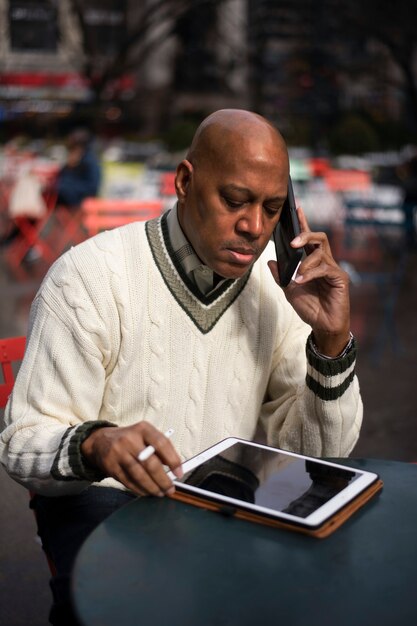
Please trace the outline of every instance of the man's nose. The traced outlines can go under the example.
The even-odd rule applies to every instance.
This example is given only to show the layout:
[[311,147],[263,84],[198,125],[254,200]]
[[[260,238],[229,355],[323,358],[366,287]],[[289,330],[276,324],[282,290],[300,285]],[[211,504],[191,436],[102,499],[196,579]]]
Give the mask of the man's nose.
[[242,215],[240,217],[237,223],[237,230],[242,233],[245,233],[255,239],[260,237],[263,231],[263,208],[256,205],[251,207]]

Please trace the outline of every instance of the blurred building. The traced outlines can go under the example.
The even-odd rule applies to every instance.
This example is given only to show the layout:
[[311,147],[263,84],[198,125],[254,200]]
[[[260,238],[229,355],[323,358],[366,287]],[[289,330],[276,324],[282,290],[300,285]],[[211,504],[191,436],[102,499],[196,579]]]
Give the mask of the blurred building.
[[[297,144],[320,146],[322,140],[340,119],[353,113],[382,124],[388,120],[398,123],[404,122],[405,92],[398,69],[393,63],[386,48],[373,36],[377,30],[370,29],[356,34],[352,28],[348,29],[341,16],[339,0],[292,0],[288,2],[277,0],[248,0],[249,83],[253,107],[277,122],[289,140]],[[354,1],[353,5],[360,7],[359,2]]]
[[80,20],[70,0],[0,0],[0,121],[16,122],[20,125],[31,121],[63,119],[94,109],[93,117],[99,115],[110,124],[126,116],[151,132],[160,129],[162,119],[223,106],[246,106],[246,65],[243,59],[246,42],[245,1],[231,0],[221,3],[207,3],[203,6],[190,2],[188,10],[184,11],[184,3],[163,3],[147,0],[139,4],[126,0],[84,0]]
[[[86,115],[93,124],[121,125],[151,135],[165,129],[176,119],[186,116],[197,119],[215,109],[225,107],[250,108],[266,115],[276,122],[291,143],[319,147],[337,121],[351,112],[361,111],[383,125],[388,118],[399,123],[404,120],[405,98],[398,73],[384,47],[369,36],[356,37],[352,30],[345,32],[343,20],[339,19],[339,0],[228,0],[205,2],[198,0],[141,0],[85,0],[75,3],[70,0],[0,0],[0,122],[49,122]],[[357,135],[365,137],[364,126],[359,124]]]
[[[68,118],[92,103],[95,97],[92,71],[87,69],[90,62],[94,59],[94,68],[98,70],[109,57],[115,55],[127,36],[126,0],[87,0],[84,4],[82,25],[78,20],[70,0],[0,0],[0,120],[25,126],[25,122],[39,123]],[[108,83],[113,92],[108,94],[108,108],[112,109],[112,99],[128,99],[132,94],[133,77],[123,74]]]
[[70,114],[75,103],[86,101],[89,96],[89,90],[78,71],[80,67],[80,56],[78,50],[77,32],[68,9],[68,3],[64,1],[60,3],[47,1],[29,2],[22,0],[0,0],[0,115],[2,120],[10,121],[15,119],[54,114],[58,116]]

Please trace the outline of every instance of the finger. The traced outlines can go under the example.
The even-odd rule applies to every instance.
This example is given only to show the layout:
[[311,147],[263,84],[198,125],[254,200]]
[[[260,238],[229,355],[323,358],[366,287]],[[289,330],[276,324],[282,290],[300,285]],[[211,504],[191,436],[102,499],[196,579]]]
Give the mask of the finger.
[[118,467],[117,470],[112,473],[112,477],[118,481],[122,484],[128,489],[134,493],[139,496],[145,496],[150,495],[134,481],[133,481],[128,474],[124,471],[122,467]]
[[291,246],[295,248],[305,247],[307,250],[309,255],[317,248],[321,248],[324,252],[330,256],[332,256],[331,250],[327,235],[323,232],[309,231],[304,231],[291,242]]
[[151,445],[154,449],[154,453],[150,458],[156,455],[164,465],[168,466],[178,478],[181,478],[183,474],[182,470],[181,459],[170,440],[165,435],[155,428],[153,428],[147,435],[146,440],[146,444]]
[[321,245],[314,248],[311,253],[304,258],[300,266],[299,271],[305,272],[307,270],[318,266],[322,263],[326,263],[336,265],[336,263],[331,255],[328,254],[324,248]]
[[268,266],[275,281],[279,286],[279,272],[278,265],[276,261],[275,261],[272,260],[267,262]]
[[172,491],[173,485],[172,481],[166,473],[160,461],[154,455],[145,463],[139,462],[137,458],[133,456],[130,459],[130,461],[120,468],[125,478],[130,484],[134,484],[136,488],[150,495],[161,497],[166,493]]
[[307,219],[303,210],[301,206],[297,206],[297,214],[300,225],[301,232],[310,232],[310,227],[309,227]]
[[[339,283],[340,286],[348,284],[348,276],[334,261],[325,255],[318,255],[312,260],[315,262],[310,262],[310,257],[307,257],[304,263],[300,265],[299,273],[297,275],[295,279],[295,283],[306,283],[323,277],[334,284]],[[307,264],[307,258],[309,262]]]
[[147,460],[141,464],[150,477],[154,483],[158,485],[159,489],[164,493],[169,493],[174,491],[174,485],[172,480],[167,471],[155,453]]

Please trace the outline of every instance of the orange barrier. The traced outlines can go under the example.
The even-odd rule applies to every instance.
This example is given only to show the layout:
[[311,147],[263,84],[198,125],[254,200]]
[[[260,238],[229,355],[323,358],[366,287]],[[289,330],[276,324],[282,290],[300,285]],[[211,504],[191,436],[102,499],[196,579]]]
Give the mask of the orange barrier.
[[371,185],[371,176],[369,172],[357,170],[345,170],[329,169],[324,172],[324,179],[327,186],[330,191],[338,192],[357,190],[367,190]]
[[86,198],[81,205],[82,217],[81,216],[82,224],[89,237],[95,235],[101,231],[115,228],[136,221],[146,221],[162,214],[163,208],[163,203],[161,199],[152,200],[120,199]]

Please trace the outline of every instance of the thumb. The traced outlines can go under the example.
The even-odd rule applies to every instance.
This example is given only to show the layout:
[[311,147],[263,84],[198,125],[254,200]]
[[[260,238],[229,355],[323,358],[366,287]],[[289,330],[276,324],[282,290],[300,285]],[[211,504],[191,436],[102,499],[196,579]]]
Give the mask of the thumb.
[[279,285],[279,276],[278,265],[276,261],[272,260],[267,263],[273,277],[276,283]]

